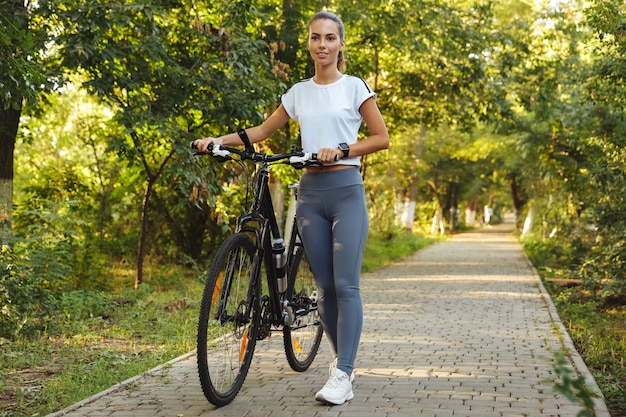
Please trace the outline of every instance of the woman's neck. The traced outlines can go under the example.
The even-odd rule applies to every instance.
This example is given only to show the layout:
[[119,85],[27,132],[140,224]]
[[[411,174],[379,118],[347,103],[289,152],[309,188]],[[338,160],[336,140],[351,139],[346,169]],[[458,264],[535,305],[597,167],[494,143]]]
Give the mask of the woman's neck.
[[334,68],[322,69],[317,69],[315,75],[313,79],[317,84],[330,84],[340,79],[343,75],[335,66]]

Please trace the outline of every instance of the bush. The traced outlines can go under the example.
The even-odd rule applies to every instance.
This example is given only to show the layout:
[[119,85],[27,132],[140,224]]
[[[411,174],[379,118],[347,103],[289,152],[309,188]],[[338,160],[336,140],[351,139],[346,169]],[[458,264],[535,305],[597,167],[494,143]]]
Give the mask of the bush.
[[73,259],[80,251],[80,243],[72,226],[76,223],[70,215],[62,216],[55,210],[39,208],[19,213],[16,217],[16,235],[14,248],[3,246],[0,258],[0,299],[2,306],[0,313],[0,338],[12,340],[19,336],[32,337],[38,332],[46,329],[57,317],[61,307],[61,292],[70,288],[73,275]]
[[582,244],[580,239],[570,236],[569,239],[544,237],[537,235],[524,236],[522,243],[525,251],[533,264],[542,271],[545,277],[554,277],[556,275],[569,278],[580,278],[579,268],[583,264],[585,254],[588,249]]
[[108,311],[112,309],[113,303],[111,297],[103,293],[82,290],[70,291],[62,293],[60,306],[65,317],[66,321],[70,322],[80,320],[87,320],[91,318],[105,316]]
[[51,321],[55,320],[60,304],[59,294],[64,287],[72,268],[62,263],[63,256],[67,254],[64,245],[49,247],[41,245],[30,248],[27,254],[18,255],[6,246],[2,246],[2,253],[0,259],[0,301],[2,305],[0,312],[0,338],[12,340],[20,336],[31,337],[38,331],[45,329]]
[[597,245],[588,255],[581,269],[586,286],[596,291],[600,297],[605,298],[618,297],[622,297],[626,296],[626,240],[626,232],[623,231],[613,230],[614,235],[608,235],[602,236]]

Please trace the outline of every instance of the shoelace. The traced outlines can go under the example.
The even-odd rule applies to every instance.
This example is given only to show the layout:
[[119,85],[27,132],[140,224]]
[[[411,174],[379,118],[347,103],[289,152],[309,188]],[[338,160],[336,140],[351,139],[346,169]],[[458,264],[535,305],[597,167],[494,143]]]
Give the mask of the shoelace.
[[[342,377],[342,374],[336,373],[337,372],[332,372],[329,379],[325,385],[327,387],[332,388],[336,388],[340,385]],[[347,379],[347,374],[346,377]]]
[[[329,375],[334,375],[334,372],[337,367],[338,359],[339,358],[336,358],[330,363],[329,368]],[[354,379],[354,373],[353,371],[352,375],[348,376],[349,381],[352,383]]]

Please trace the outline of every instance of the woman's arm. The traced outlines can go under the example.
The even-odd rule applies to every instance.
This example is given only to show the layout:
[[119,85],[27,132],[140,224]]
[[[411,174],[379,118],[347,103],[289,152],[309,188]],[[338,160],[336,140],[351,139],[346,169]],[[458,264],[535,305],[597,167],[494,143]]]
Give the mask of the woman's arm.
[[390,144],[389,136],[387,128],[374,97],[370,97],[362,104],[359,110],[371,135],[365,139],[350,146],[350,156],[353,157],[365,155],[381,150],[388,149]]
[[[251,142],[254,143],[262,141],[266,139],[289,121],[289,117],[282,104],[260,125],[245,130]],[[243,145],[243,144],[237,133],[232,133],[216,138],[208,137],[201,139],[195,140],[194,144],[200,152],[206,152],[207,148],[210,144],[235,145]]]
[[[359,110],[365,122],[370,134],[367,138],[354,144],[350,145],[349,157],[357,157],[369,154],[384,149],[388,149],[390,144],[388,131],[383,118],[379,110],[374,97],[370,97],[362,104]],[[319,151],[318,156],[318,160],[325,162],[330,162],[336,157],[341,158],[343,155],[342,151],[336,149],[324,148]]]
[[[384,149],[388,149],[390,144],[388,132],[383,118],[379,110],[374,97],[369,97],[361,106],[359,110],[365,122],[370,134],[366,139],[350,145],[349,157],[357,157],[369,154]],[[330,163],[343,156],[343,152],[336,148],[323,148],[318,151],[317,159],[321,162],[326,163]]]

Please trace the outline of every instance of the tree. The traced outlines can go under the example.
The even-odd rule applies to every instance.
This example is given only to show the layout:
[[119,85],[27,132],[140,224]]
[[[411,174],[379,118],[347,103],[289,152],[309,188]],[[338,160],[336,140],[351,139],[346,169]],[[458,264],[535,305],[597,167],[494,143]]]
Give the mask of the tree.
[[[506,34],[499,32],[492,3],[478,6],[446,2],[411,2],[358,4],[359,11],[348,13],[349,18],[356,20],[358,39],[355,43],[362,45],[357,56],[358,72],[369,72],[369,79],[373,81],[378,94],[378,99],[393,137],[390,155],[393,165],[391,169],[396,180],[396,206],[408,229],[412,226],[414,208],[421,182],[439,183],[440,179],[425,179],[420,166],[428,149],[424,147],[424,136],[444,125],[460,131],[470,131],[480,121],[486,122],[505,117],[509,109],[501,73],[491,68],[498,59],[502,46],[510,42]],[[448,185],[457,186],[452,177],[443,182],[446,188],[438,190],[445,195],[456,195],[448,192]]]
[[17,0],[2,0],[0,4],[0,245],[10,245],[12,241],[12,213],[14,165],[13,161],[15,142],[24,100],[31,102],[36,101],[39,88],[45,81],[37,65],[42,41],[38,31],[29,26],[29,11],[23,1]]
[[[128,186],[137,190],[136,207],[124,222],[140,225],[125,237],[137,245],[137,282],[141,281],[142,259],[149,254],[200,259],[225,233],[236,208],[245,203],[239,168],[192,163],[187,143],[198,136],[217,135],[260,122],[276,105],[288,85],[310,75],[310,60],[304,44],[307,20],[321,5],[338,12],[346,24],[348,71],[365,79],[376,89],[378,101],[392,135],[392,150],[368,156],[363,162],[363,175],[380,224],[392,224],[383,209],[394,207],[403,215],[405,229],[437,210],[442,220],[464,205],[474,211],[488,201],[503,202],[502,193],[509,189],[516,213],[523,215],[532,206],[542,232],[572,233],[586,222],[612,224],[601,231],[605,243],[618,236],[604,258],[598,256],[596,270],[619,253],[620,187],[622,120],[621,9],[599,0],[589,10],[589,21],[597,35],[591,39],[581,21],[581,7],[575,2],[552,2],[537,10],[523,1],[483,3],[422,1],[366,2],[274,0],[212,3],[170,0],[113,4],[102,1],[47,0],[30,10],[31,34],[52,33],[45,61],[55,64],[55,71],[79,72],[87,88],[116,112],[111,126],[122,128],[102,140],[127,164],[124,173],[140,173],[142,183]],[[293,123],[264,145],[275,151],[295,143],[296,133]],[[280,170],[274,178],[289,178]],[[592,50],[595,60],[585,60]]]
[[189,156],[189,140],[203,134],[213,134],[242,127],[246,123],[259,121],[266,103],[275,99],[278,80],[271,82],[271,69],[267,45],[261,39],[256,12],[249,2],[215,4],[210,7],[202,2],[168,1],[111,3],[97,0],[85,6],[62,0],[55,14],[62,30],[56,40],[62,48],[64,66],[82,72],[87,79],[86,87],[117,109],[115,121],[125,128],[124,136],[112,139],[111,146],[131,164],[139,164],[146,180],[141,212],[141,230],[138,243],[136,287],[143,281],[143,261],[146,255],[152,222],[150,217],[151,209],[161,206],[157,191],[167,172],[180,170],[179,178],[188,178],[189,167],[184,162]]
[[618,298],[626,293],[626,245],[626,227],[625,200],[626,178],[623,171],[626,158],[624,143],[626,135],[626,119],[624,115],[626,86],[626,65],[623,58],[626,48],[625,30],[626,26],[623,5],[605,0],[596,0],[584,11],[592,32],[586,43],[586,50],[592,58],[589,71],[581,74],[579,81],[584,88],[572,119],[572,128],[568,131],[573,137],[571,147],[576,147],[584,156],[581,168],[587,174],[585,187],[579,186],[579,195],[582,202],[581,209],[587,216],[583,217],[597,228],[598,239],[594,239],[592,248],[581,268],[589,286],[599,289],[602,296]]

